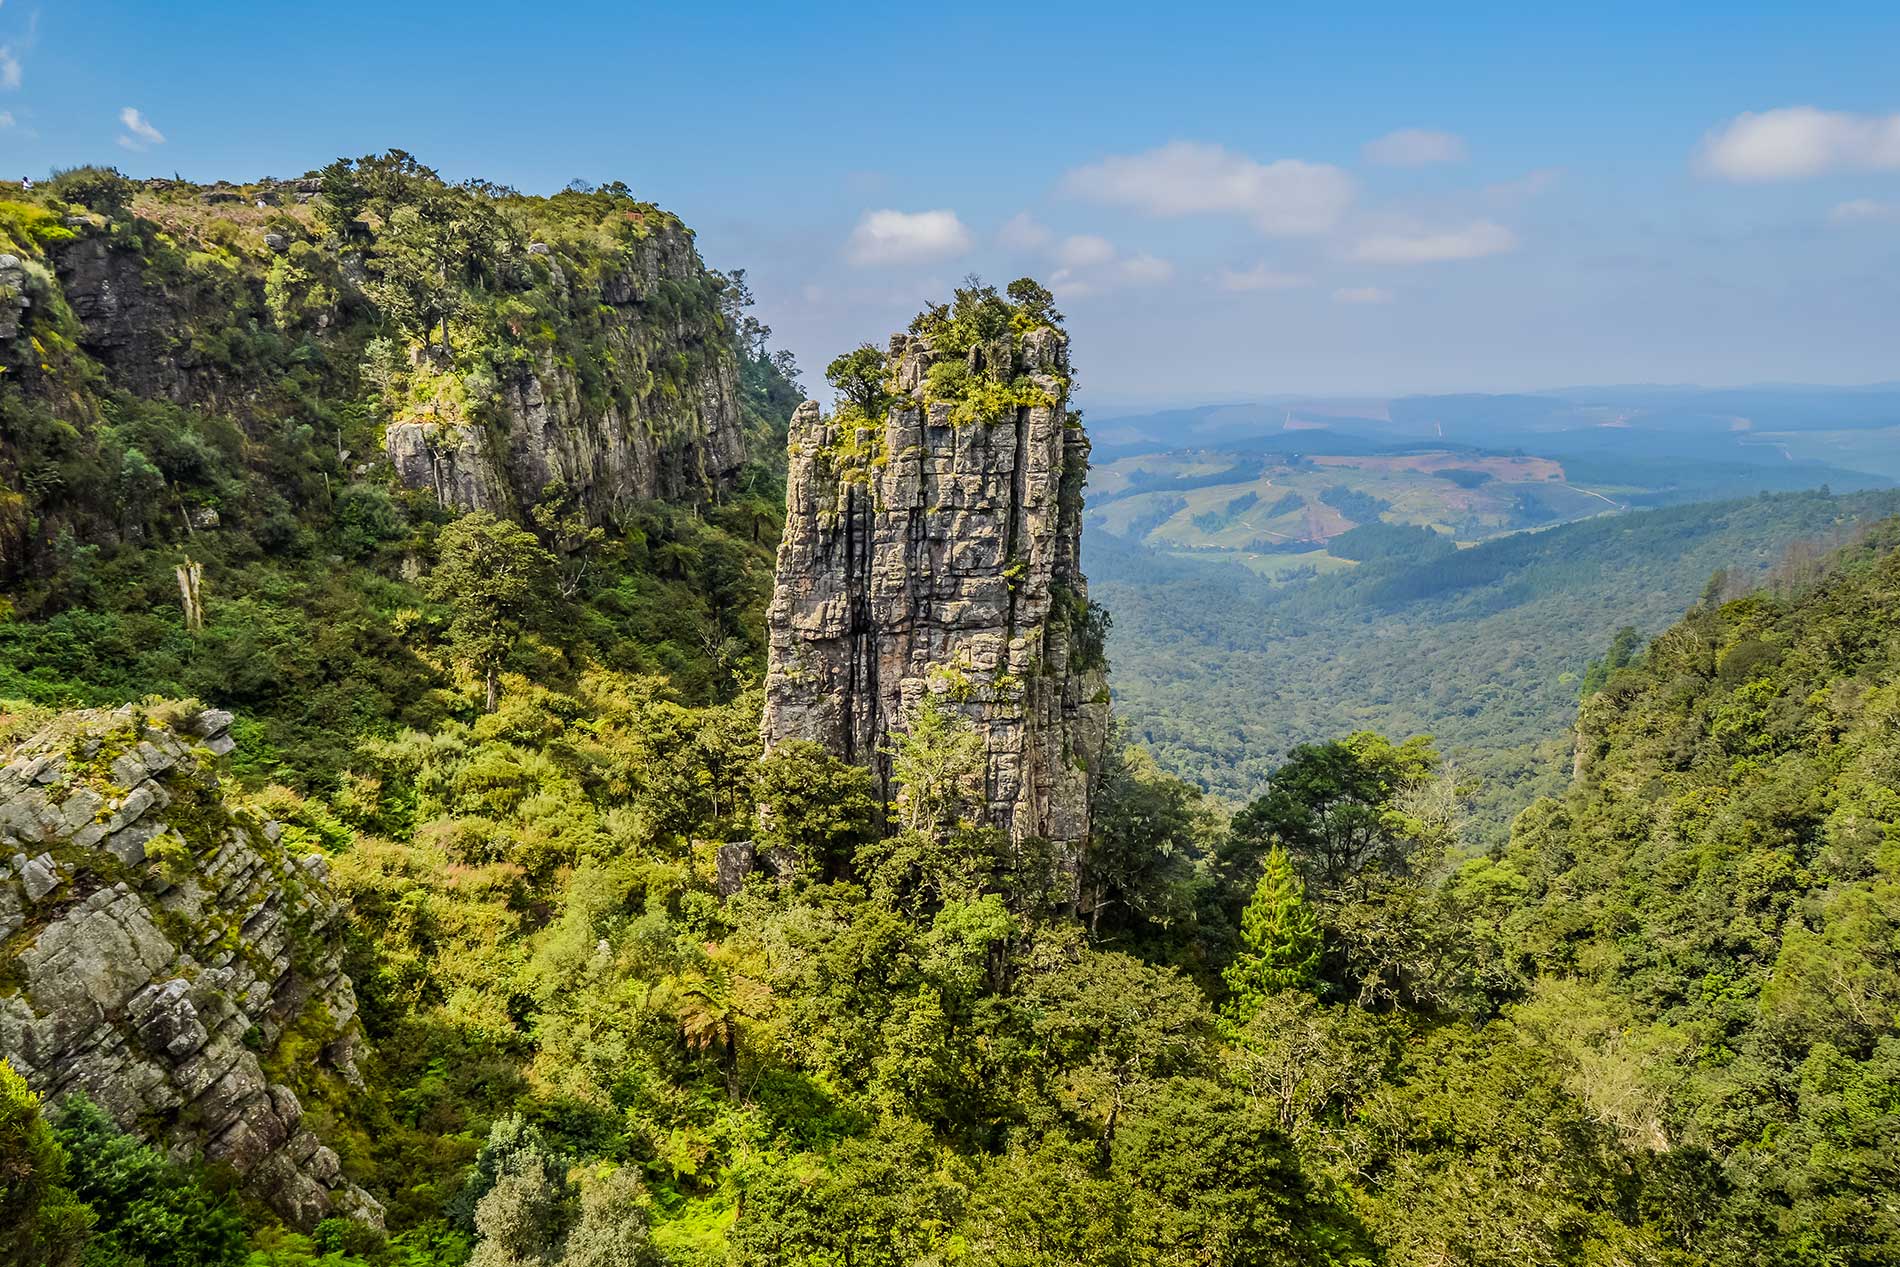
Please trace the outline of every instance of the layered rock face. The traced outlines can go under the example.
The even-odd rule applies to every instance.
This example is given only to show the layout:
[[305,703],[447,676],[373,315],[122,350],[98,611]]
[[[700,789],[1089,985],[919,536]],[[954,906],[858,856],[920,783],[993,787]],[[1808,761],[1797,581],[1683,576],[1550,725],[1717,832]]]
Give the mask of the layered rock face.
[[[745,459],[736,365],[689,230],[669,222],[629,249],[620,268],[599,280],[577,281],[583,267],[545,246],[513,262],[515,286],[548,292],[575,325],[590,332],[592,370],[611,364],[623,387],[602,386],[602,373],[583,374],[577,355],[546,347],[503,373],[480,423],[463,418],[398,417],[384,431],[387,455],[404,485],[432,490],[445,505],[520,517],[557,480],[597,522],[632,500],[700,501],[733,482]],[[100,363],[113,383],[141,396],[247,415],[261,386],[202,356],[188,336],[230,297],[156,275],[137,251],[99,226],[82,222],[52,256],[58,284],[77,322],[80,348]],[[0,260],[0,341],[12,337],[28,298],[25,272],[16,259],[12,267]],[[360,259],[350,262],[339,305],[365,306]],[[345,310],[338,306],[318,318],[330,330],[342,328]],[[460,364],[441,367],[447,374],[467,371]],[[357,351],[337,348],[339,359],[353,358]]]
[[929,338],[898,334],[889,347],[897,399],[878,425],[841,427],[809,401],[792,422],[787,514],[769,617],[770,659],[763,727],[768,746],[793,737],[814,741],[844,759],[871,767],[887,801],[893,793],[887,749],[927,691],[969,719],[985,740],[987,820],[1016,838],[1046,838],[1073,878],[1089,831],[1091,794],[1109,723],[1106,675],[1078,557],[1088,439],[1066,408],[1068,341],[1058,329],[1044,326],[973,347],[967,354],[970,379],[1029,387],[1037,400],[986,419],[956,422],[953,402],[931,399],[930,369],[940,359]]
[[292,857],[279,826],[227,805],[209,760],[231,748],[229,713],[193,709],[125,709],[68,714],[11,753],[0,773],[0,1053],[51,1103],[72,1092],[85,1093],[125,1129],[235,1169],[251,1192],[301,1227],[340,1212],[381,1225],[381,1206],[343,1175],[337,1154],[303,1123],[303,1108],[277,1063],[309,1052],[345,1085],[358,1085],[355,1052],[361,1039],[352,984],[341,968],[340,907],[329,894],[320,857]]
[[552,286],[575,301],[607,310],[601,316],[606,354],[617,366],[655,369],[652,388],[623,400],[587,398],[575,369],[548,352],[501,383],[494,424],[400,418],[386,429],[386,450],[404,484],[433,490],[444,505],[513,515],[540,500],[548,484],[560,481],[598,520],[634,499],[693,501],[730,484],[745,460],[736,367],[709,309],[662,303],[667,288],[697,285],[706,272],[685,230],[661,230],[644,241],[629,266],[583,295],[570,286],[556,254],[536,255]]

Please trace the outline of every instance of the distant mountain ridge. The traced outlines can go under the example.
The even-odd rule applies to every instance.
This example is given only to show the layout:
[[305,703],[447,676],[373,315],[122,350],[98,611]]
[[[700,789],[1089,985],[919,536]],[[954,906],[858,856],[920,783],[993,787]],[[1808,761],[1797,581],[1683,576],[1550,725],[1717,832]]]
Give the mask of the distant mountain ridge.
[[1109,416],[1093,421],[1104,460],[1183,445],[1218,446],[1322,430],[1340,438],[1391,442],[1424,438],[1494,448],[1530,447],[1542,452],[1609,452],[1646,458],[1661,455],[1773,465],[1784,462],[1807,463],[1891,478],[1900,477],[1900,384],[1877,384],[1855,387],[1788,385],[1713,388],[1648,385],[1564,388],[1530,393],[1413,394],[1386,398],[1291,396]]

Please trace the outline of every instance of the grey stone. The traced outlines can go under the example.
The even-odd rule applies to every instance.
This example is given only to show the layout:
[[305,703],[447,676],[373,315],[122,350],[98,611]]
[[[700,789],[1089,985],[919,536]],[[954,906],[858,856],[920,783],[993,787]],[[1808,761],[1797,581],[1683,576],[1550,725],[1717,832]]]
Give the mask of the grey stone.
[[[190,836],[190,873],[173,881],[143,863],[148,841],[183,825],[168,821],[167,811],[187,789],[191,802],[222,795],[217,775],[189,745],[196,736],[229,746],[230,714],[205,709],[172,730],[166,713],[131,708],[70,714],[0,758],[0,816],[12,836],[48,842],[52,849],[17,851],[0,871],[0,940],[15,939],[15,958],[4,966],[22,988],[0,997],[0,1053],[49,1101],[82,1090],[125,1129],[139,1131],[175,1156],[228,1164],[251,1194],[300,1227],[339,1213],[381,1225],[381,1207],[343,1175],[334,1154],[302,1125],[302,1109],[291,1089],[269,1083],[249,1038],[267,1053],[291,1023],[320,1025],[320,1055],[350,1087],[363,1086],[354,1061],[362,1039],[353,988],[342,970],[341,908],[328,890],[323,867],[291,854],[240,812],[215,843]],[[128,724],[137,738],[111,767],[125,791],[111,802],[66,767],[71,753],[89,761],[107,741],[121,744]],[[43,927],[25,921],[23,902],[45,902],[87,875],[106,880],[78,900],[43,906]],[[56,807],[43,789],[71,788]]]
[[58,867],[50,853],[44,853],[30,860],[22,856],[16,856],[15,869],[25,890],[28,900],[36,903],[55,891],[62,882]]
[[122,864],[129,867],[139,865],[144,862],[146,855],[145,846],[163,830],[162,825],[149,822],[137,822],[109,835],[104,840],[105,848]]
[[757,862],[756,846],[750,840],[729,843],[720,846],[715,854],[716,890],[723,897],[731,897],[741,889],[747,876],[755,869]]
[[[734,483],[746,457],[739,410],[737,368],[725,335],[710,318],[684,320],[657,329],[646,309],[646,298],[665,282],[699,284],[707,274],[688,233],[663,226],[638,244],[624,269],[604,279],[588,302],[608,309],[606,342],[624,364],[660,364],[683,355],[698,368],[696,380],[683,385],[677,399],[656,389],[623,403],[590,401],[575,373],[551,353],[505,374],[494,401],[499,426],[477,426],[465,418],[443,415],[399,417],[385,429],[385,449],[400,483],[432,491],[443,506],[515,516],[539,500],[549,482],[562,481],[596,522],[639,500],[699,501]],[[553,285],[567,285],[554,265]]]
[[878,435],[859,432],[847,447],[815,401],[801,405],[792,420],[786,520],[768,617],[769,655],[763,735],[768,748],[793,738],[814,741],[838,757],[870,768],[883,798],[895,796],[888,749],[927,692],[949,701],[981,733],[988,756],[984,818],[1017,840],[1039,837],[1053,842],[1073,901],[1109,724],[1105,670],[1098,657],[1083,655],[1076,627],[1088,597],[1080,560],[1082,498],[1089,444],[1081,426],[1071,423],[1061,387],[1068,376],[1067,337],[1046,327],[971,350],[971,368],[1007,383],[1027,370],[1056,403],[1020,408],[1000,419],[953,425],[946,402],[922,403],[927,368],[937,355],[925,340],[900,333],[890,341],[894,378],[912,398],[891,408]]
[[234,721],[233,714],[225,710],[217,709],[204,709],[192,718],[188,727],[189,732],[203,738],[210,738],[228,731]]

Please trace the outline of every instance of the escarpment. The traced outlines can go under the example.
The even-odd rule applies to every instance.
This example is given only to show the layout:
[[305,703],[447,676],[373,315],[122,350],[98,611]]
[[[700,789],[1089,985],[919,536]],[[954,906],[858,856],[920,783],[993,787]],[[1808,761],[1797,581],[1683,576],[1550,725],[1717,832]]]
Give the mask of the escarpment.
[[339,1157],[307,1124],[291,1080],[360,1087],[356,1058],[361,1038],[352,983],[341,967],[341,908],[329,892],[319,856],[294,857],[279,826],[227,803],[211,761],[232,747],[230,713],[174,706],[67,713],[12,751],[0,773],[0,1054],[54,1105],[73,1092],[90,1098],[121,1125],[181,1153],[230,1166],[252,1194],[305,1228],[335,1213],[381,1224],[381,1206],[343,1174]]
[[1090,608],[1079,553],[1089,441],[1068,406],[1068,340],[1050,320],[1006,309],[986,329],[935,312],[890,341],[875,411],[853,405],[830,417],[808,401],[793,418],[786,520],[769,617],[770,659],[763,727],[767,745],[802,738],[872,770],[884,799],[893,798],[890,746],[927,693],[965,718],[983,736],[986,821],[1016,839],[1047,838],[1072,881],[1090,828],[1091,795],[1106,740],[1108,701],[1099,614]]
[[44,577],[59,566],[62,533],[74,548],[184,542],[204,524],[292,547],[300,526],[329,519],[345,491],[423,489],[454,510],[488,510],[529,524],[544,504],[603,525],[640,500],[703,504],[730,489],[746,459],[748,427],[762,429],[740,389],[742,285],[704,266],[687,225],[620,186],[537,197],[498,187],[448,184],[406,155],[394,152],[241,189],[84,171],[0,215],[0,368],[11,412],[0,434],[0,578]]
[[433,490],[444,505],[509,514],[536,503],[550,484],[559,484],[600,518],[636,499],[696,500],[731,483],[745,460],[736,366],[706,287],[708,275],[684,226],[660,223],[649,236],[631,241],[611,272],[595,281],[584,281],[584,264],[543,243],[532,244],[522,263],[523,278],[551,304],[588,328],[587,364],[551,344],[528,338],[498,373],[492,401],[474,417],[424,407],[403,412],[385,430],[386,451],[404,485]]

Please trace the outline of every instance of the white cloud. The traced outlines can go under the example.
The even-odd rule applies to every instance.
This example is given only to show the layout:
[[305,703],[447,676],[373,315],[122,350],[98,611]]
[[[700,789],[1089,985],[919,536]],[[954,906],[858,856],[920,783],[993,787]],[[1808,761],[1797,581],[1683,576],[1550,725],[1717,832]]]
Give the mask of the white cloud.
[[847,253],[854,264],[869,265],[910,262],[953,255],[967,250],[971,244],[970,234],[953,210],[941,209],[912,213],[885,209],[865,212],[855,227],[847,245]]
[[1022,251],[1039,249],[1049,243],[1053,236],[1050,230],[1027,212],[1020,212],[1009,220],[997,231],[997,244],[1008,250]]
[[1264,264],[1257,264],[1247,270],[1222,269],[1215,275],[1214,282],[1221,289],[1234,292],[1280,291],[1300,288],[1310,284],[1310,279],[1304,276],[1270,269]]
[[1394,297],[1390,291],[1379,287],[1367,286],[1365,287],[1341,288],[1334,291],[1332,297],[1337,303],[1359,305],[1375,305],[1390,303]]
[[1407,128],[1391,132],[1364,145],[1361,152],[1368,162],[1389,166],[1414,167],[1442,163],[1463,162],[1467,157],[1467,147],[1462,137],[1448,132],[1418,128]]
[[1064,240],[1057,252],[1060,266],[1051,274],[1048,285],[1061,299],[1071,300],[1124,288],[1156,285],[1171,281],[1175,275],[1175,266],[1169,261],[1144,252],[1121,258],[1106,239],[1089,235],[1079,235]]
[[1480,220],[1459,228],[1436,230],[1397,231],[1373,234],[1359,242],[1350,252],[1350,257],[1357,261],[1379,263],[1424,263],[1472,259],[1512,251],[1518,242],[1511,229],[1492,221]]
[[1169,261],[1145,253],[1133,256],[1123,261],[1120,266],[1120,273],[1125,280],[1133,284],[1157,284],[1173,279],[1175,269]]
[[17,90],[21,86],[23,75],[22,67],[17,53],[12,45],[0,45],[0,87],[9,90]]
[[1055,257],[1059,265],[1066,268],[1079,269],[1107,262],[1115,257],[1116,252],[1112,243],[1104,237],[1093,235],[1073,235],[1064,239],[1056,248]]
[[16,123],[14,115],[9,111],[0,111],[0,129],[5,129],[14,127]]
[[1546,192],[1557,184],[1563,176],[1563,168],[1543,168],[1533,170],[1518,178],[1489,185],[1484,188],[1483,193],[1485,197],[1495,202],[1514,204],[1530,200]]
[[1286,159],[1264,164],[1214,144],[1178,141],[1139,154],[1114,156],[1068,171],[1062,186],[1072,195],[1168,217],[1210,213],[1246,215],[1260,232],[1271,235],[1305,235],[1325,232],[1336,224],[1353,199],[1352,179],[1336,166]]
[[1900,220],[1900,203],[1879,201],[1867,198],[1859,198],[1840,203],[1831,209],[1828,218],[1832,224],[1845,224]]
[[117,138],[120,145],[128,149],[141,150],[152,144],[163,144],[167,138],[137,109],[129,106],[120,111],[120,121],[127,131]]
[[1707,173],[1736,182],[1763,182],[1808,177],[1839,169],[1882,170],[1900,168],[1900,114],[1877,116],[1822,110],[1808,105],[1741,114],[1705,137],[1697,154],[1697,165]]

